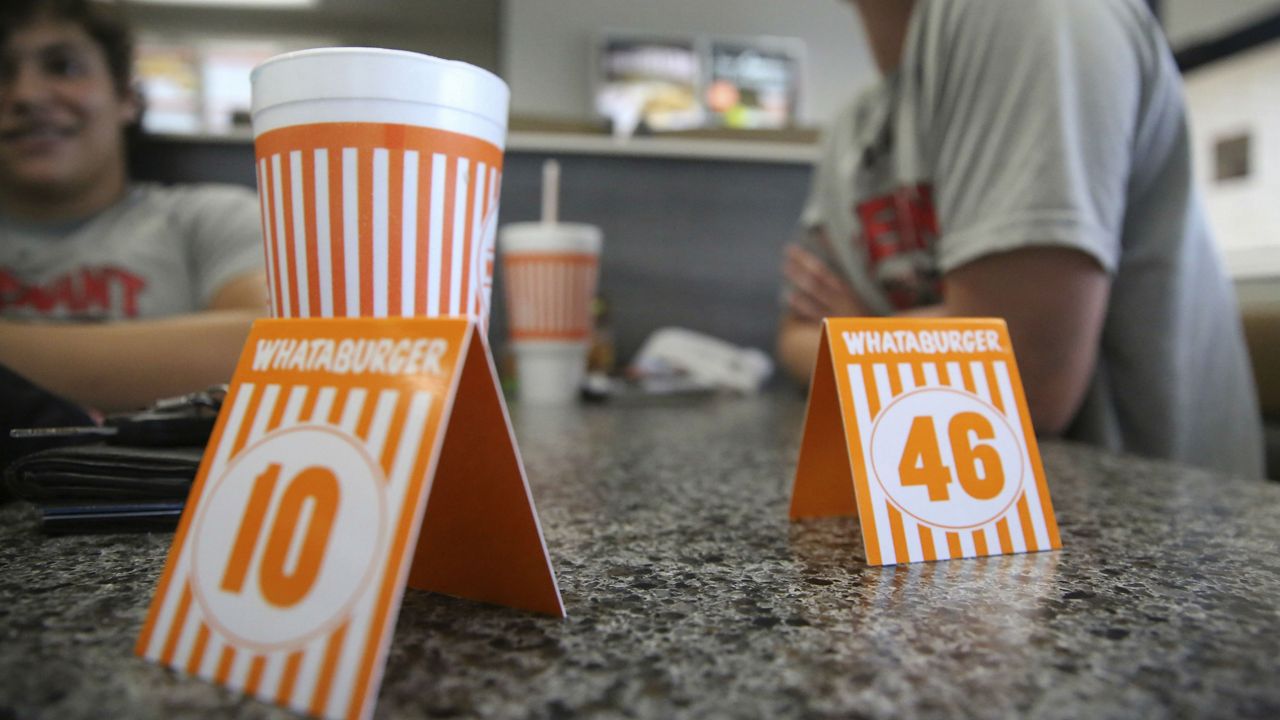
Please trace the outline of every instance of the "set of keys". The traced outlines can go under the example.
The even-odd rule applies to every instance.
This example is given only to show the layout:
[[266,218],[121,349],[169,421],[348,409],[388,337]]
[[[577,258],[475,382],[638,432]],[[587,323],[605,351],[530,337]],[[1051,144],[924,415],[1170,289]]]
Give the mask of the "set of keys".
[[217,385],[201,391],[159,400],[149,407],[138,412],[114,414],[106,417],[101,425],[12,429],[9,436],[16,439],[47,440],[101,440],[114,445],[145,447],[204,446],[208,440],[227,392],[227,385]]

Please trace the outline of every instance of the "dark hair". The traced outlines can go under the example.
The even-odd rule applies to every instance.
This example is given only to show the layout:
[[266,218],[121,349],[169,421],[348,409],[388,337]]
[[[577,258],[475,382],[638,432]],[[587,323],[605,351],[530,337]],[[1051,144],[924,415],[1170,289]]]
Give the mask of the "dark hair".
[[79,25],[103,51],[117,92],[123,95],[132,90],[134,41],[132,32],[118,3],[87,0],[3,0],[0,4],[0,45],[7,43],[12,33],[41,19],[66,21]]

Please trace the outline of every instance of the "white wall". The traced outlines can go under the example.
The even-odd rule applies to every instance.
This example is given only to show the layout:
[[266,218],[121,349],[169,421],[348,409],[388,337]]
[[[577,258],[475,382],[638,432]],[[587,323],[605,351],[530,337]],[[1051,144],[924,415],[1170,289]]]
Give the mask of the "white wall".
[[590,56],[600,29],[634,30],[676,34],[771,35],[802,38],[807,46],[805,74],[806,94],[802,99],[801,117],[809,124],[822,124],[858,89],[873,81],[874,70],[860,24],[851,5],[837,0],[508,0],[502,4],[499,41],[501,73],[512,88],[512,114],[585,120],[592,117],[590,97]]
[[[1193,150],[1197,179],[1204,194],[1209,216],[1232,275],[1238,278],[1280,276],[1280,41],[1222,60],[1188,74],[1184,80],[1191,119]],[[1246,132],[1251,135],[1250,174],[1244,178],[1214,181],[1213,146],[1218,139]]]
[[166,38],[178,43],[204,38],[256,40],[282,40],[291,45],[307,46],[336,43],[405,49],[466,61],[492,70],[497,70],[496,26],[497,22],[496,0],[327,0],[318,7],[310,10],[252,10],[203,6],[129,5],[129,18],[140,35]]
[[1162,19],[1172,46],[1177,49],[1230,32],[1260,18],[1280,11],[1280,0],[1164,0]]

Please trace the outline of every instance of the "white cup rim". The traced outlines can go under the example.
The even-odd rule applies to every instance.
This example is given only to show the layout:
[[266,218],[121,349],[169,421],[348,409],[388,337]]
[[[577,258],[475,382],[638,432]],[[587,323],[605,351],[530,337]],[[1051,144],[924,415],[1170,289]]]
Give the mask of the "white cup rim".
[[443,106],[480,116],[505,128],[510,96],[506,83],[492,72],[468,63],[409,51],[367,47],[325,47],[294,51],[271,57],[258,65],[249,73],[253,87],[251,114],[256,115],[267,109],[291,103],[321,100],[391,100]]
[[601,252],[603,234],[599,227],[584,223],[562,223],[520,222],[505,225],[500,228],[498,242],[502,253],[554,253],[573,252],[597,255]]

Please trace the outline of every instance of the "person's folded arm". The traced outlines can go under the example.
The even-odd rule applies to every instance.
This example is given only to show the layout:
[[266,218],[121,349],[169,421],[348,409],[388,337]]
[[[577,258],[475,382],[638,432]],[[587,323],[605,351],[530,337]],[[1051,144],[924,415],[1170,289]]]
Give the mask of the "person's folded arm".
[[0,362],[53,392],[81,404],[104,411],[128,410],[142,407],[159,398],[185,393],[229,381],[253,320],[264,315],[267,307],[265,274],[254,272],[228,281],[214,295],[206,311],[151,320],[125,321],[102,324],[40,324],[0,320]]
[[[983,256],[958,267],[944,276],[944,302],[900,312],[903,317],[1001,317],[1007,321],[1035,429],[1041,434],[1054,435],[1063,432],[1080,406],[1094,370],[1109,291],[1109,276],[1092,256],[1072,248],[1035,245],[1011,251]],[[778,329],[777,355],[782,366],[793,378],[805,383],[814,369],[823,317],[849,317],[869,314],[850,288],[814,255],[794,245],[788,249],[783,269],[789,285],[787,307]]]
[[951,317],[1001,317],[1006,320],[1036,433],[1056,436],[1064,431],[1080,407],[1095,369],[1110,287],[1109,276],[1093,257],[1079,250],[1054,246],[1034,246],[985,256],[956,268],[944,276],[944,303],[928,312]]
[[780,321],[777,338],[776,355],[780,365],[790,378],[802,384],[808,382],[815,365],[821,330],[821,321],[813,321],[801,318],[792,313],[786,311]]

